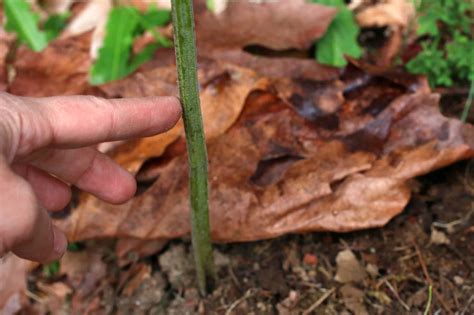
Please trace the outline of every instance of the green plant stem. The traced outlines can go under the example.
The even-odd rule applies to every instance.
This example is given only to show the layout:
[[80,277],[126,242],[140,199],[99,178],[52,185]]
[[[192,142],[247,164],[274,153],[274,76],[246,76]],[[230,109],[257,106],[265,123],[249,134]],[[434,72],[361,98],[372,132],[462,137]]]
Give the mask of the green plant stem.
[[423,315],[428,315],[430,311],[431,307],[432,299],[432,292],[433,290],[432,285],[429,285],[428,290],[428,298]]
[[460,119],[461,119],[461,121],[465,123],[467,120],[469,112],[471,108],[473,102],[474,92],[474,79],[473,81],[472,79],[468,97],[468,98],[464,107],[464,109]]
[[215,275],[210,238],[208,204],[208,168],[207,155],[198,90],[196,51],[192,0],[172,0],[172,21],[174,29],[174,39],[180,96],[183,108],[183,118],[187,145],[190,177],[191,232],[199,289],[204,296],[215,280]]

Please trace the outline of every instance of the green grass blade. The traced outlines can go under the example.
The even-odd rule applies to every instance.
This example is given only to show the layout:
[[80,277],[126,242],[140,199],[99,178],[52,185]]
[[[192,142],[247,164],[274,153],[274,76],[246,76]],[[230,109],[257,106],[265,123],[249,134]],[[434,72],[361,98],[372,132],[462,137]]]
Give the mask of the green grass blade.
[[29,4],[24,0],[3,0],[4,9],[7,20],[6,26],[5,27],[7,31],[15,31],[19,40],[27,44],[32,49],[39,52],[45,48],[48,42],[46,34],[38,29],[38,18],[31,9]]

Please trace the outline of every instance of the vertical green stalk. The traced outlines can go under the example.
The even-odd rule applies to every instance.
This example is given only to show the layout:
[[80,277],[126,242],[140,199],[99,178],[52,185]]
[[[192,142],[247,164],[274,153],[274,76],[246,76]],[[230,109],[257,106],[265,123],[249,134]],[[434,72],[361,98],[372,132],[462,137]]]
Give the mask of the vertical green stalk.
[[174,29],[174,39],[180,96],[183,108],[183,116],[188,153],[190,177],[190,192],[192,239],[199,289],[201,294],[205,295],[215,279],[215,275],[209,229],[208,198],[208,168],[207,155],[199,97],[196,60],[196,49],[192,0],[172,0],[172,21]]
[[469,92],[468,97],[465,104],[463,112],[460,119],[463,123],[466,123],[469,113],[471,107],[474,101],[474,80],[472,80],[471,83]]

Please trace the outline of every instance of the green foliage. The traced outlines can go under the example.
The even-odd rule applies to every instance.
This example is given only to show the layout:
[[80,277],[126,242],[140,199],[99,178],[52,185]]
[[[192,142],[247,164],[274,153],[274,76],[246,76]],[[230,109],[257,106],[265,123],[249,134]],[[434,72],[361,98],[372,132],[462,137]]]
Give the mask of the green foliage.
[[419,17],[417,35],[422,36],[421,43],[422,49],[420,53],[406,64],[406,68],[412,73],[417,74],[423,74],[427,75],[431,86],[452,86],[455,81],[470,81],[474,80],[474,41],[470,33],[470,29],[472,25],[469,15],[473,9],[469,0],[440,0],[436,1],[426,0],[421,0],[418,4]]
[[359,28],[355,20],[352,12],[345,5],[344,0],[312,0],[313,3],[317,3],[325,5],[337,7],[339,11],[330,25],[323,37],[317,41],[315,56],[316,54],[316,59],[319,63],[338,67],[344,67],[347,63],[345,56],[350,56],[358,59],[362,55],[362,50],[357,41],[357,39],[359,32]]
[[50,41],[57,37],[60,33],[67,25],[67,21],[70,16],[70,12],[65,12],[67,13],[60,14],[56,14],[49,16],[45,23],[44,22],[43,28],[46,34],[47,40]]
[[58,15],[51,15],[46,21],[41,30],[39,26],[39,16],[33,12],[28,2],[24,0],[4,0],[4,10],[7,21],[5,28],[8,31],[16,33],[19,41],[26,44],[35,51],[42,51],[50,41],[57,37],[62,30],[66,26],[66,22],[70,15],[70,12]]
[[[134,71],[141,65],[152,58],[155,51],[158,47],[169,47],[171,44],[168,40],[156,32],[155,27],[159,25],[166,25],[170,19],[170,12],[151,7],[143,14],[133,7],[115,7],[110,11],[106,28],[106,34],[103,45],[99,51],[98,57],[91,69],[90,78],[90,83],[96,85],[119,79],[125,77]],[[132,56],[132,48],[134,39],[146,30],[151,31],[155,38],[156,43],[150,44],[139,53]]]
[[48,45],[48,39],[46,33],[41,31],[38,27],[39,18],[31,9],[30,5],[24,0],[3,0],[4,10],[7,21],[5,28],[8,31],[14,32],[18,35],[18,40],[26,44],[35,51],[41,51]]
[[59,273],[60,267],[60,262],[57,260],[47,264],[43,265],[43,274],[46,278],[50,278],[53,277]]

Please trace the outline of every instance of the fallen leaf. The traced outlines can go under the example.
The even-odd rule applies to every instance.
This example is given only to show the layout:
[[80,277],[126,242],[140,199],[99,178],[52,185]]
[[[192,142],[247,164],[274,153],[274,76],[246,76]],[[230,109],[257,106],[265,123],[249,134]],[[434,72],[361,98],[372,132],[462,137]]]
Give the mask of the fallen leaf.
[[196,26],[197,40],[202,47],[212,46],[212,49],[242,47],[253,44],[261,45],[271,49],[280,50],[292,48],[307,49],[312,45],[315,39],[321,37],[337,12],[335,8],[308,3],[303,0],[283,0],[275,2],[254,3],[245,1],[232,1],[221,14],[215,15],[206,8],[204,1],[200,1],[194,6],[197,17]]
[[342,287],[339,290],[342,296],[343,302],[347,309],[349,309],[355,315],[367,315],[369,314],[364,304],[364,292],[361,290],[347,284]]
[[317,80],[327,80],[335,78],[339,70],[317,64],[314,60],[298,58],[277,58],[254,55],[244,51],[244,48],[255,45],[276,51],[292,49],[308,50],[314,41],[322,36],[337,12],[334,8],[308,3],[303,0],[284,0],[275,2],[254,3],[247,1],[230,1],[224,11],[217,15],[207,9],[204,1],[198,1],[195,6],[196,18],[196,31],[198,50],[199,55],[236,64],[253,69],[259,73],[268,76],[300,78],[307,78]]
[[[406,86],[399,85],[388,99],[378,99],[378,93],[384,89],[373,83],[358,87],[363,91],[347,93],[345,101],[333,96],[321,109],[313,102],[318,90],[309,88],[310,93],[296,90],[287,103],[273,94],[260,89],[250,93],[238,121],[226,132],[209,141],[210,175],[210,201],[212,236],[215,241],[224,242],[254,240],[275,237],[286,233],[305,232],[319,230],[346,231],[383,225],[404,208],[410,197],[409,179],[424,174],[458,160],[473,156],[473,127],[442,116],[439,112],[437,95],[425,93],[423,84],[419,87],[422,92],[402,95],[407,88],[416,89],[411,83]],[[181,149],[169,155],[165,163],[159,163],[152,167],[153,175],[146,178],[156,181],[143,193],[124,205],[118,206],[108,205],[92,197],[87,197],[67,219],[60,223],[74,240],[102,237],[124,236],[145,239],[169,239],[189,234],[187,170],[185,151]],[[293,108],[300,110],[297,99],[307,106],[315,106],[315,113],[303,118]],[[319,121],[328,115],[332,115],[334,123],[327,125]]]
[[362,27],[382,27],[386,26],[407,28],[415,16],[415,9],[414,2],[410,0],[385,0],[373,5],[369,6],[357,13],[356,17],[358,24]]
[[[206,138],[210,140],[224,133],[232,126],[239,116],[245,103],[245,99],[251,90],[268,87],[268,81],[263,79],[250,70],[228,64],[224,64],[208,61],[201,63],[198,73],[201,86],[200,98]],[[164,66],[142,71],[124,80],[111,83],[100,88],[110,97],[143,97],[151,95],[177,95],[176,78],[176,68],[172,66]],[[180,121],[174,128],[163,134],[152,137],[130,141],[112,150],[111,155],[119,164],[125,167],[132,173],[136,173],[145,161],[152,157],[158,157],[162,155],[167,147],[180,137],[184,137],[183,125]],[[161,52],[164,56],[167,52]]]
[[59,95],[86,94],[89,88],[87,77],[90,65],[90,61],[88,52],[90,35],[85,34],[78,37],[63,39],[58,39],[50,43],[48,47],[41,53],[36,53],[25,47],[21,47],[17,50],[17,54],[13,65],[17,74],[9,87],[9,92],[16,95],[33,96],[48,96]]
[[338,253],[336,257],[337,270],[335,280],[342,283],[356,282],[360,282],[366,278],[367,276],[366,270],[364,268],[360,263],[352,251],[347,249]]

